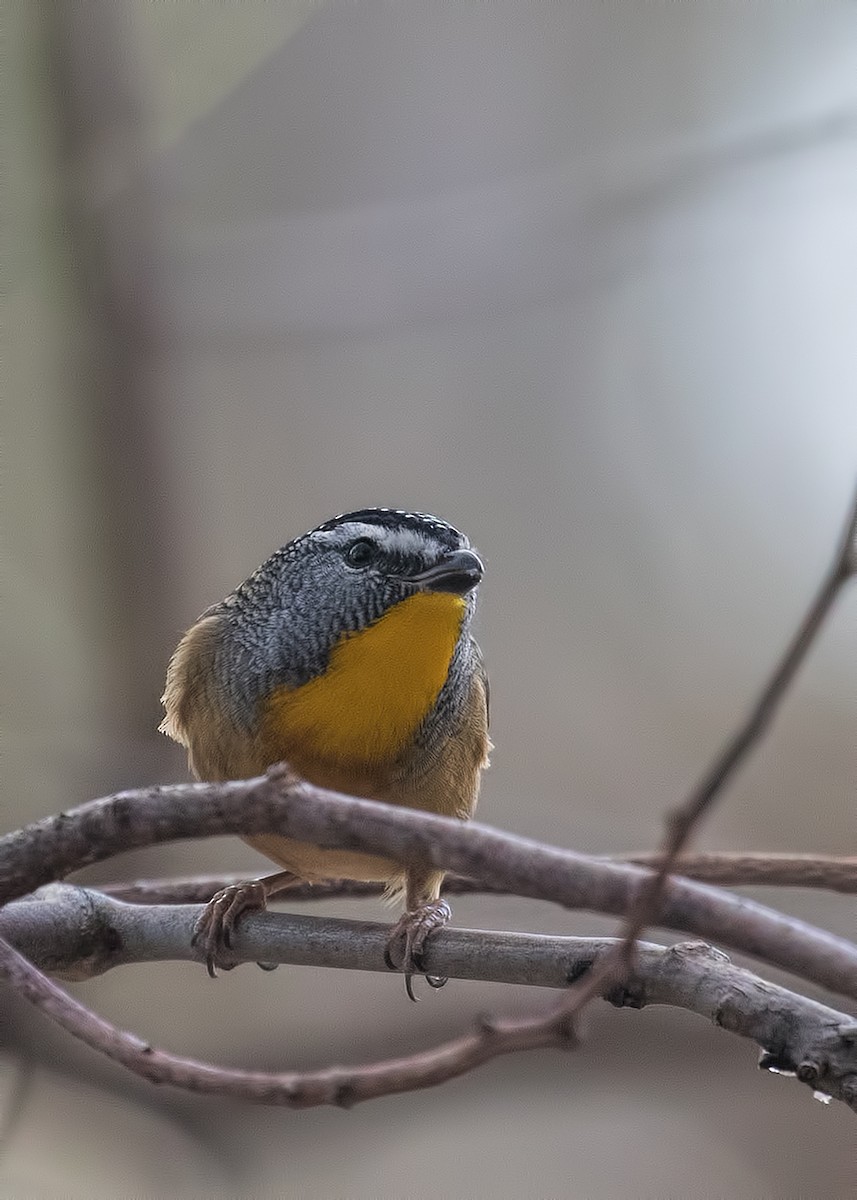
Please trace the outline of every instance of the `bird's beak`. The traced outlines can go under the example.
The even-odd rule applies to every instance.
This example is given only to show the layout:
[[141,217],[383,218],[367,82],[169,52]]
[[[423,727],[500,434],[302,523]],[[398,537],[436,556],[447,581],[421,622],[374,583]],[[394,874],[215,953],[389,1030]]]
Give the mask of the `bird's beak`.
[[414,575],[406,577],[406,581],[415,584],[424,591],[445,592],[463,595],[475,588],[482,578],[484,571],[482,562],[474,552],[467,550],[452,551],[438,562],[427,569]]

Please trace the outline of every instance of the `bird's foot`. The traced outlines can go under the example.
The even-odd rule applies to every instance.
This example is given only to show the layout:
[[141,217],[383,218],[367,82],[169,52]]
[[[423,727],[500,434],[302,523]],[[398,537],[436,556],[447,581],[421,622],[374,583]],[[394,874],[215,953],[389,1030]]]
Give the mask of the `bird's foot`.
[[266,886],[266,880],[252,880],[229,886],[216,893],[207,905],[196,924],[191,943],[194,947],[200,946],[204,950],[206,967],[211,978],[216,978],[218,967],[223,970],[231,970],[235,964],[224,960],[223,953],[231,948],[232,938],[239,918],[248,911],[263,911],[267,906],[269,890]]
[[410,1000],[416,1000],[413,990],[412,981],[414,974],[423,974],[431,987],[440,988],[446,983],[446,979],[426,974],[424,957],[427,939],[434,931],[448,923],[451,918],[451,909],[445,900],[437,899],[425,903],[403,915],[391,930],[384,955],[384,961],[389,969],[404,971],[406,990]]

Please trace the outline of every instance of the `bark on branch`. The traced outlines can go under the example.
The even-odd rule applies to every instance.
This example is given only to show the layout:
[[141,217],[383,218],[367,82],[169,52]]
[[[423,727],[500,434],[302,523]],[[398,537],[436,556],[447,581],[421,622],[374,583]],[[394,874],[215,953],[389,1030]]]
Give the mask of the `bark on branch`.
[[[501,886],[518,895],[556,902],[568,908],[618,915],[630,914],[652,873],[644,868],[610,862],[534,842],[479,825],[340,795],[310,786],[280,767],[248,781],[175,785],[122,792],[41,821],[0,839],[0,903],[15,899],[74,870],[122,851],[172,840],[218,834],[274,832],[323,846],[380,852],[403,862],[416,858]],[[682,879],[670,879],[661,894],[655,923],[753,956],[841,994],[857,999],[857,945],[745,898]]]
[[[297,1107],[354,1103],[383,1094],[436,1085],[498,1055],[527,1048],[568,1045],[572,1030],[549,1013],[534,1020],[483,1022],[475,1031],[433,1050],[405,1059],[312,1072],[269,1075],[227,1069],[170,1055],[104,1023],[45,978],[11,947],[0,942],[0,975],[72,1033],[144,1077],[196,1090]],[[804,1083],[857,1109],[857,1020],[770,983],[730,963],[724,954],[698,942],[668,947],[640,944],[634,974],[618,989],[606,989],[605,998],[615,1005],[639,1008],[657,1003],[684,1008],[758,1044],[763,1052],[760,1065],[796,1075]],[[199,959],[189,939],[199,909],[195,906],[145,907],[124,904],[92,890],[55,884],[34,898],[10,904],[0,914],[0,936],[24,947],[42,968],[81,979],[128,962]],[[451,977],[563,988],[616,948],[616,939],[550,937],[446,928],[430,943],[429,970]],[[247,917],[235,939],[235,962],[261,961],[382,971],[387,928],[379,924],[266,913]]]
[[[857,857],[775,853],[712,852],[681,856],[673,873],[681,877],[723,886],[770,886],[819,889],[845,894],[857,894]],[[160,879],[99,883],[99,890],[118,899],[140,904],[206,903],[214,893],[242,880],[245,876],[221,874]],[[296,884],[288,893],[289,902],[331,898],[381,896],[384,885],[353,880],[341,879]],[[508,894],[508,890],[489,882],[452,874],[444,880],[444,894],[455,895],[479,893]],[[664,857],[654,852],[636,852],[622,855],[602,856],[607,861],[657,867]]]

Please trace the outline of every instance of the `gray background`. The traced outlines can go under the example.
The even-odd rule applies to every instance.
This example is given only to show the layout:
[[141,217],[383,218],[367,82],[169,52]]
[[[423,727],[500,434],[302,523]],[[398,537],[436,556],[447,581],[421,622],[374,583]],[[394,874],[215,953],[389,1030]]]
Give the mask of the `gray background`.
[[[185,777],[183,755],[155,733],[165,664],[182,629],[282,543],[340,510],[374,504],[430,510],[467,530],[488,564],[477,627],[491,673],[494,752],[479,817],[506,830],[602,853],[652,847],[663,811],[684,793],[751,699],[805,606],[835,544],[857,465],[857,87],[857,15],[851,3],[362,3],[75,5],[78,73],[91,81],[100,130],[87,147],[85,180],[69,179],[57,126],[66,102],[51,59],[52,5],[9,6],[10,185],[6,627],[9,687],[4,720],[5,828],[119,787]],[[755,1068],[755,1050],[682,1013],[593,1011],[584,1049],[498,1062],[437,1092],[382,1100],[349,1113],[260,1110],[158,1093],[99,1063],[4,996],[0,1113],[8,1135],[0,1173],[8,1195],[762,1197],[845,1196],[854,1183],[853,1117]],[[457,983],[411,1007],[396,980],[300,969],[239,970],[212,985],[200,967],[130,967],[73,990],[111,1020],[177,1052],[274,1070],[416,1050],[465,1027],[477,1011],[519,1012],[546,999],[523,991]],[[857,597],[837,608],[770,737],[702,832],[704,847],[855,852]],[[121,262],[147,332],[128,393],[117,397],[98,362],[86,261],[99,262],[98,232]],[[89,874],[93,878],[214,869],[264,871],[264,862],[235,840],[135,854]],[[458,924],[563,932],[612,931],[613,923],[514,899],[464,898],[454,904]],[[755,890],[760,897],[845,934],[855,930],[850,899]],[[93,221],[89,243],[67,220],[78,187]],[[381,905],[342,902],[318,910],[386,919]]]

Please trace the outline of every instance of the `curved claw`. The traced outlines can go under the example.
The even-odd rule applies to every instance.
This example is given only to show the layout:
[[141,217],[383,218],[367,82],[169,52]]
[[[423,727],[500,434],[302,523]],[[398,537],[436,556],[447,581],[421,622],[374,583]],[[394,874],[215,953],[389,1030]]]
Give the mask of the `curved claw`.
[[234,965],[222,960],[223,951],[231,948],[233,935],[240,917],[247,911],[261,911],[267,907],[267,891],[261,879],[228,886],[217,893],[209,902],[197,922],[191,941],[191,946],[204,948],[206,968],[211,979],[217,977],[217,967],[223,970],[231,970]]
[[412,979],[415,974],[425,975],[430,986],[438,989],[447,981],[427,974],[424,956],[427,940],[434,931],[447,923],[451,917],[451,909],[445,900],[439,899],[430,901],[403,915],[391,931],[384,954],[384,961],[389,970],[404,970],[406,993],[413,1002],[417,1000],[413,990]]
[[[420,998],[415,992],[413,986],[414,975],[410,972],[405,974],[405,987],[408,998],[413,1002],[419,1002]],[[448,978],[444,977],[434,976],[426,974],[424,977],[427,983],[432,989],[437,990],[448,984]]]

